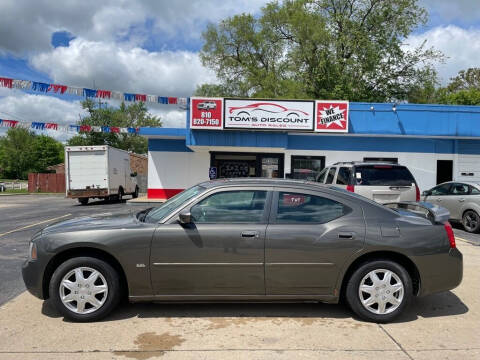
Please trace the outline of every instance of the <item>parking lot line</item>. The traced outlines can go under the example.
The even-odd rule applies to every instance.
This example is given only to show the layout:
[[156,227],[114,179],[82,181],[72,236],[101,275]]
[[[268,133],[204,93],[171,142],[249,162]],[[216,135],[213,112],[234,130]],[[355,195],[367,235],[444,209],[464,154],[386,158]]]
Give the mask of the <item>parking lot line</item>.
[[73,215],[69,213],[69,214],[64,215],[54,218],[49,219],[39,222],[22,227],[11,230],[1,234],[0,233],[0,237],[1,237],[8,234],[26,229],[33,227],[38,225],[56,220],[57,220]]

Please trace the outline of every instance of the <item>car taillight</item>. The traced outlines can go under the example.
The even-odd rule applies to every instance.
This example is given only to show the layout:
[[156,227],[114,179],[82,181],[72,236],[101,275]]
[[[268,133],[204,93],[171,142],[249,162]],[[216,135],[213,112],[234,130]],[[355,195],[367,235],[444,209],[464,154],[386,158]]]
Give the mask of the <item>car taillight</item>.
[[447,221],[444,225],[445,229],[446,230],[450,245],[451,248],[456,248],[456,245],[455,238],[451,224],[448,222]]
[[416,201],[419,202],[420,200],[420,191],[418,185],[415,185],[416,193]]
[[350,192],[355,192],[354,189],[354,185],[347,185],[346,190]]

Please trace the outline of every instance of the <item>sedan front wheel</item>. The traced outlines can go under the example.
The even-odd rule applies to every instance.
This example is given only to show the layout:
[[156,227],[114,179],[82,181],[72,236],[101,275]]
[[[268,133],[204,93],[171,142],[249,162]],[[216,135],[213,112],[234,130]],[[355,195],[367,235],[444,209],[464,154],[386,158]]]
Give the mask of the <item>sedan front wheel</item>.
[[412,296],[412,282],[408,273],[402,266],[395,262],[388,260],[376,260],[371,262],[365,263],[355,270],[347,285],[346,294],[346,300],[353,311],[362,318],[369,321],[382,323],[390,321],[402,313],[407,306]]
[[99,259],[88,257],[78,257],[67,260],[56,269],[50,282],[49,293],[57,309],[67,318],[77,321],[95,321],[101,319],[113,310],[119,302],[120,284],[118,273],[107,263]]

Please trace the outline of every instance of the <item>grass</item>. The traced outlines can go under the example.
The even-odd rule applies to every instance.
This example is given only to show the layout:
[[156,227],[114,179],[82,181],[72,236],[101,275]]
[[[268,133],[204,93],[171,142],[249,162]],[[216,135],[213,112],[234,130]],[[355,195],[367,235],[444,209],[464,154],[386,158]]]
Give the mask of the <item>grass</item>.
[[6,191],[2,192],[0,192],[0,196],[2,194],[24,194],[28,193],[28,189],[6,189]]

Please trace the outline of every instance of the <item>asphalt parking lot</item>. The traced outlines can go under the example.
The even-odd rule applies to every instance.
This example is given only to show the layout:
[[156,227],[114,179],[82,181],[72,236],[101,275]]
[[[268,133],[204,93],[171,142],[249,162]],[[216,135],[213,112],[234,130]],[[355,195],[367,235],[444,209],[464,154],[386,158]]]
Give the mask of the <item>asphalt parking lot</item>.
[[42,226],[52,222],[76,216],[106,213],[123,213],[143,208],[119,204],[97,202],[87,206],[80,206],[74,201],[54,196],[10,196],[0,198],[0,359],[156,359],[290,359],[295,358],[318,359],[369,359],[373,356],[385,359],[480,359],[480,245],[480,235],[467,234],[459,228],[455,230],[459,248],[464,255],[464,280],[459,287],[451,291],[416,299],[405,314],[393,323],[383,325],[361,322],[353,316],[346,306],[310,303],[290,304],[124,304],[102,322],[81,324],[65,321],[48,301],[42,301],[25,292],[21,278],[20,267],[26,256],[30,236]]

